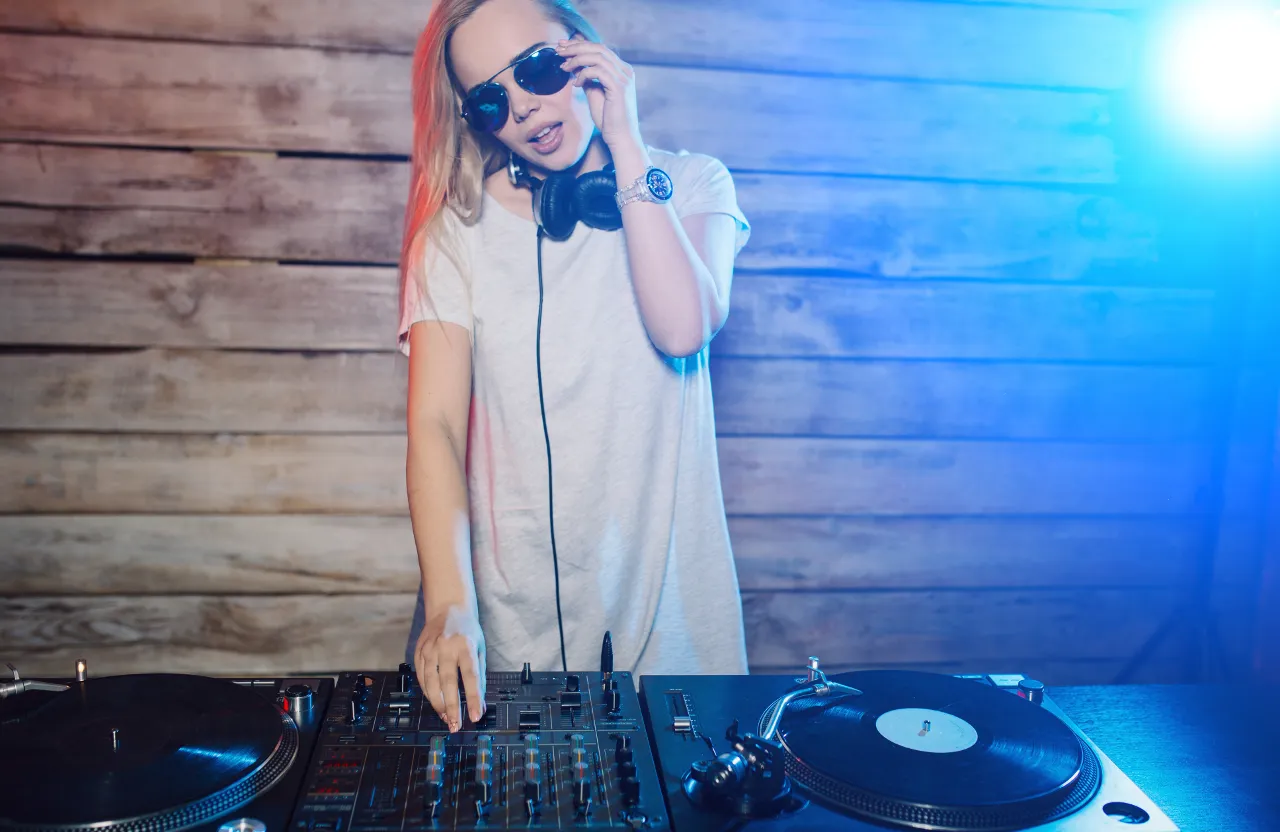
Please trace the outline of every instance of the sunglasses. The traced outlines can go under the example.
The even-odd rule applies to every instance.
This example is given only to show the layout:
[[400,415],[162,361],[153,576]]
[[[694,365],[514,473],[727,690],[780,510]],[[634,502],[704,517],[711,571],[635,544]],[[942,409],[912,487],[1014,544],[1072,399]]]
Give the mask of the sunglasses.
[[540,49],[506,66],[487,81],[472,89],[463,100],[462,116],[474,130],[484,133],[494,133],[504,126],[510,114],[510,103],[505,87],[493,80],[508,68],[512,68],[515,81],[520,88],[536,95],[551,95],[564,89],[572,75],[562,68],[564,58],[559,55],[555,47],[548,46]]

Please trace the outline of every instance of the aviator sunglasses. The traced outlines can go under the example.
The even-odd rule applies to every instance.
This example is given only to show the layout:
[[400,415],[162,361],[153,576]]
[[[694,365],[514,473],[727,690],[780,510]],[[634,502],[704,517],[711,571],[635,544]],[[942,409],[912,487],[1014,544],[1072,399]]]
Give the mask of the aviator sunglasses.
[[501,129],[508,119],[510,110],[509,98],[504,87],[493,80],[509,68],[513,69],[514,78],[519,87],[536,95],[551,95],[563,89],[571,78],[571,74],[560,67],[565,60],[552,45],[540,48],[528,55],[509,64],[485,82],[472,89],[465,97],[461,115],[474,130],[485,133],[492,133]]

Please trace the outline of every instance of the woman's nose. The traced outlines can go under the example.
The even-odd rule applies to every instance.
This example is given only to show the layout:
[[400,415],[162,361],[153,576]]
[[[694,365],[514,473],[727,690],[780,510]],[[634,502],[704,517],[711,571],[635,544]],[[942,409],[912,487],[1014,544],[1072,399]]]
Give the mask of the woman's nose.
[[538,110],[538,103],[537,96],[521,89],[517,94],[511,97],[511,105],[512,113],[517,123],[525,121],[534,113]]

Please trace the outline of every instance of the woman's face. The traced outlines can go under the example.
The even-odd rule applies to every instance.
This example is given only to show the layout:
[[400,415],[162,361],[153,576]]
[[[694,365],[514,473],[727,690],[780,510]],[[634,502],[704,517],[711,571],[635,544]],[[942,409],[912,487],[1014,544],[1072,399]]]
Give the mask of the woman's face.
[[574,166],[585,154],[595,130],[585,91],[570,82],[558,92],[543,96],[526,91],[515,82],[512,68],[508,67],[517,56],[524,56],[543,46],[554,47],[569,34],[561,24],[546,20],[535,0],[489,0],[455,30],[450,43],[449,60],[465,94],[491,78],[506,90],[510,115],[494,135],[510,149],[533,164],[547,170],[560,171]]

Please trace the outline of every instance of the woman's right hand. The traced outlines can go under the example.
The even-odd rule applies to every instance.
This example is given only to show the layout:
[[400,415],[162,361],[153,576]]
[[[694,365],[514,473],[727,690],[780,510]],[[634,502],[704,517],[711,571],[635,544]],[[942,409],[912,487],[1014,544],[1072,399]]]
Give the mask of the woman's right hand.
[[426,623],[415,648],[415,667],[419,683],[428,701],[453,733],[459,730],[462,722],[459,695],[459,675],[466,695],[469,716],[473,723],[479,723],[485,712],[485,686],[486,674],[484,637],[474,608],[463,604],[452,604],[438,611],[428,608]]

